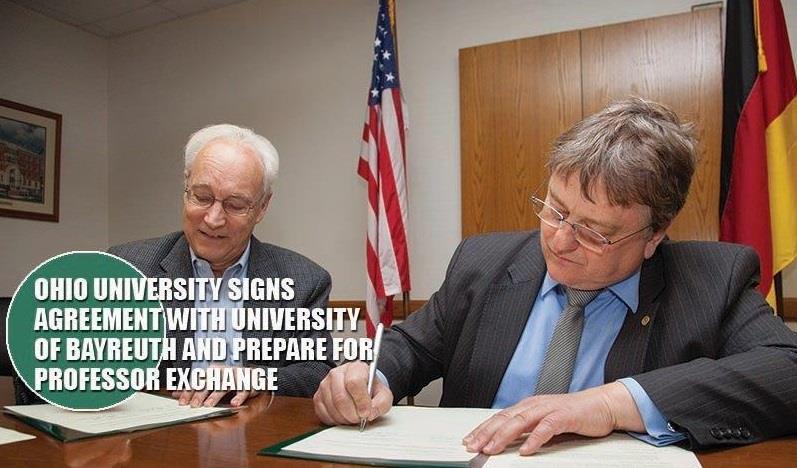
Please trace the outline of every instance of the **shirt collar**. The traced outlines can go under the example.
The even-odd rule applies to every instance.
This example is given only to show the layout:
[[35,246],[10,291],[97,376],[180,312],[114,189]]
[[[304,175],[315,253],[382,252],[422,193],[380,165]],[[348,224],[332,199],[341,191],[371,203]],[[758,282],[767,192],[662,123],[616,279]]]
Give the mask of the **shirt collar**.
[[[625,279],[607,287],[608,290],[617,297],[635,314],[639,304],[639,286],[641,270],[637,270],[634,274]],[[556,281],[546,272],[540,291],[540,296],[545,296],[561,284]]]
[[[209,264],[207,261],[197,256],[189,244],[189,248],[194,274],[198,277],[212,277],[214,276]],[[251,242],[251,238],[244,251],[237,261],[226,269],[224,273],[229,271],[236,275],[247,271],[248,265]]]

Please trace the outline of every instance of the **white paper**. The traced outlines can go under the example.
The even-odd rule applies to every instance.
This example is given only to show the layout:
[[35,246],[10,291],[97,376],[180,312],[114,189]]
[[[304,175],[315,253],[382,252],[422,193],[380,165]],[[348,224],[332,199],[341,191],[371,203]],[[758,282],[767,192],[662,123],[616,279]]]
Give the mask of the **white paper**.
[[283,451],[301,454],[311,454],[350,459],[354,458],[380,460],[443,462],[468,462],[478,454],[467,452],[462,444],[462,438],[497,411],[489,409],[457,408],[430,408],[401,406],[393,408],[386,416],[368,424],[364,432],[359,432],[358,426],[339,426],[327,429],[283,448]]
[[[340,426],[327,429],[283,448],[283,451],[299,455],[319,455],[350,460],[440,462],[480,465],[484,458],[475,459],[476,454],[467,452],[462,444],[462,438],[499,410],[464,408],[430,408],[401,406],[393,408],[387,416],[369,424],[364,433],[356,426]],[[696,457],[692,452],[674,446],[655,447],[623,433],[615,433],[605,438],[590,438],[568,435],[544,447],[534,456],[520,456],[517,452],[520,441],[501,455],[490,456],[483,468],[540,466],[553,467],[581,467],[585,466],[612,467],[644,466],[648,468],[676,467],[681,468],[701,467]]]
[[0,427],[0,445],[5,444],[27,440],[34,439],[35,436],[23,433],[13,430],[5,428]]
[[133,397],[111,409],[94,412],[77,412],[63,409],[49,404],[31,405],[5,406],[7,410],[19,415],[25,416],[78,431],[93,434],[129,430],[142,426],[161,425],[193,419],[213,414],[231,412],[226,408],[192,408],[188,406],[180,406],[177,400],[170,398],[138,392]]
[[543,446],[539,452],[530,456],[520,456],[517,452],[518,445],[504,453],[490,457],[484,468],[534,467],[538,466],[551,467],[618,467],[641,466],[648,468],[688,468],[701,466],[695,455],[689,451],[676,446],[656,447],[621,433],[614,433],[607,437],[597,439],[580,437]]

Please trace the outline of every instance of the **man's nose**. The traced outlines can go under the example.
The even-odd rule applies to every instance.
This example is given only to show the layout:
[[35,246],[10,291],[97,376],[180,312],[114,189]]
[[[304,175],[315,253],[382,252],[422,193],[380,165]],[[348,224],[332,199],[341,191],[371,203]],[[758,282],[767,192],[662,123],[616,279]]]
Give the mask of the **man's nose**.
[[221,227],[226,223],[226,213],[223,208],[221,201],[217,200],[205,211],[204,221],[207,226],[213,229]]
[[550,246],[553,251],[558,255],[565,254],[574,251],[580,246],[576,238],[575,231],[571,225],[563,222],[561,227],[555,231]]

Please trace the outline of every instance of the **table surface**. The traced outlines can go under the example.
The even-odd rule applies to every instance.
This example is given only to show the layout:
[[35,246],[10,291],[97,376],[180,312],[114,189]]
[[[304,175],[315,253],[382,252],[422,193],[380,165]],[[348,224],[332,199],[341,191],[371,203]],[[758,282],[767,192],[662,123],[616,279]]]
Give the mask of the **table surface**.
[[[228,468],[240,466],[344,466],[336,464],[260,456],[256,454],[262,448],[319,427],[310,399],[277,397],[269,404],[268,396],[261,396],[249,401],[247,408],[232,416],[200,422],[184,424],[158,429],[104,437],[75,442],[63,443],[37,430],[6,414],[0,414],[0,426],[35,435],[36,439],[10,444],[0,445],[0,463],[3,467],[16,466],[58,466],[87,467],[129,465],[142,466],[222,466]],[[698,458],[704,467],[779,467],[797,466],[797,437],[786,437],[748,446],[698,453]],[[2,377],[0,381],[0,406],[13,404],[13,390],[10,378]]]

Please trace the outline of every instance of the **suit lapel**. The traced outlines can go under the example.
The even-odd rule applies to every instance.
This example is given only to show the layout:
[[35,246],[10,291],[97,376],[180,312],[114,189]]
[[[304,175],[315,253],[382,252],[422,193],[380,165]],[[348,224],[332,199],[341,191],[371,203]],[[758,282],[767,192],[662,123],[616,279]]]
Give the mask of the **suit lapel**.
[[652,329],[655,323],[655,317],[660,305],[659,296],[665,286],[664,279],[663,264],[659,253],[643,263],[641,273],[639,291],[639,304],[636,314],[628,311],[621,329],[611,349],[606,361],[604,378],[606,383],[612,382],[618,379],[643,372],[646,353]]
[[[185,236],[181,236],[174,245],[171,250],[163,259],[160,264],[165,277],[173,279],[180,278],[191,278],[194,276],[189,248]],[[182,360],[183,348],[185,340],[194,336],[194,332],[190,330],[171,330],[167,332],[167,336],[176,338],[177,360],[173,362],[173,367],[189,367],[190,363]],[[175,309],[176,308],[185,309],[195,307],[194,301],[170,301],[164,303],[164,307]]]
[[529,316],[532,306],[540,288],[546,269],[539,245],[539,238],[536,234],[518,253],[504,275],[499,275],[498,279],[489,287],[482,309],[478,333],[469,367],[466,395],[466,401],[477,407],[487,407],[491,406],[503,376],[516,348]]

